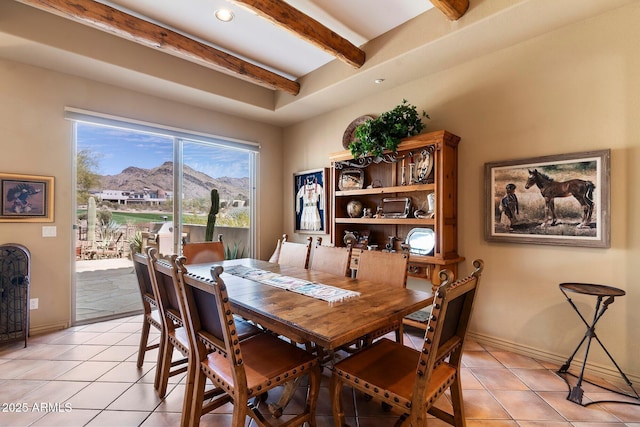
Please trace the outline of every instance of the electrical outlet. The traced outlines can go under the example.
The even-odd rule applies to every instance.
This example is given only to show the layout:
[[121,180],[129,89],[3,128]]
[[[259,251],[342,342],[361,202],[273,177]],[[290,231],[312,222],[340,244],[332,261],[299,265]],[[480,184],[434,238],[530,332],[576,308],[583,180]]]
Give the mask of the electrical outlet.
[[39,301],[39,299],[37,298],[31,298],[30,301],[30,310],[34,310],[38,309]]

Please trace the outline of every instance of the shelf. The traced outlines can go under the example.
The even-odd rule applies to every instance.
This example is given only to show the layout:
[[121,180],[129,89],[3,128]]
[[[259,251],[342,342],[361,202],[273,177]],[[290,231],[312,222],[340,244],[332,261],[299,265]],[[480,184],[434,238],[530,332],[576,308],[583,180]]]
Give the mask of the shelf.
[[414,254],[410,254],[409,262],[419,264],[430,264],[441,265],[446,266],[456,264],[464,261],[464,257],[457,256],[453,258],[449,258],[443,259],[432,256],[418,255]]
[[[409,255],[412,276],[430,281],[432,289],[441,283],[439,272],[446,268],[457,276],[457,264],[464,260],[457,252],[457,242],[458,158],[457,151],[460,138],[446,131],[436,131],[404,139],[395,153],[387,152],[380,158],[354,159],[348,150],[330,154],[332,164],[331,201],[332,216],[331,241],[337,246],[343,246],[345,233],[362,233],[367,236],[368,243],[385,246],[389,236],[396,236],[395,249],[399,250],[413,228],[428,228],[434,231],[434,250],[428,255]],[[437,213],[433,218],[380,218],[364,217],[350,218],[347,213],[349,201],[355,200],[374,211],[385,198],[409,199],[413,210],[427,207]],[[424,183],[401,185],[403,178],[407,178],[406,170],[402,166],[402,159],[424,151],[429,152],[433,163]],[[342,173],[348,167],[360,168],[364,186],[375,182],[380,187],[341,190],[337,188]],[[390,209],[388,213],[396,212]]]
[[391,194],[422,191],[435,191],[435,184],[414,184],[412,185],[386,187],[368,188],[363,189],[339,191],[334,192],[336,197],[350,196],[367,195]]
[[378,225],[435,225],[435,219],[401,218],[335,218],[335,224],[355,224]]

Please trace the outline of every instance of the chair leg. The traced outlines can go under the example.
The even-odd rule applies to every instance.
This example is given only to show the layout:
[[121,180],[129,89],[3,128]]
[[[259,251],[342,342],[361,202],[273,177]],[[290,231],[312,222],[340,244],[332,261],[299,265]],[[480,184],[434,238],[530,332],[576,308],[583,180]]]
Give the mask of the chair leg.
[[264,419],[257,408],[250,407],[249,399],[246,390],[236,389],[235,392],[231,427],[244,427],[245,425],[247,416],[251,416],[252,419],[255,420],[258,425],[265,425]]
[[343,384],[341,380],[333,373],[330,383],[330,391],[334,424],[335,427],[341,427],[346,426],[345,421],[345,417],[344,410],[341,397],[343,388]]
[[162,379],[162,368],[164,365],[163,361],[165,350],[166,345],[166,341],[163,333],[161,333],[159,343],[157,360],[156,365],[156,370],[154,380],[154,389],[157,390],[159,389]]
[[462,389],[459,372],[458,373],[454,382],[450,387],[450,391],[452,403],[453,411],[454,425],[457,427],[464,427],[465,425],[464,406],[463,402]]
[[[194,383],[192,395],[191,409],[190,414],[186,415],[189,417],[188,424],[182,424],[182,427],[195,427],[199,426],[201,415],[202,417],[202,410],[204,397],[207,378],[201,368],[199,361],[196,361],[194,368]],[[182,415],[183,421],[185,418],[184,412]]]
[[319,396],[319,392],[322,375],[321,367],[316,364],[308,374],[309,380],[309,390],[307,398],[307,402],[309,415],[309,422],[310,427],[316,427],[316,411],[317,403]]
[[[163,345],[162,357],[161,361],[159,360],[158,366],[156,369],[160,371],[156,373],[156,378],[159,379],[159,383],[157,389],[159,397],[162,398],[165,396],[171,369],[172,359],[174,346],[170,342],[166,341]],[[158,374],[160,375],[158,378]]]
[[[190,358],[188,365],[187,374],[185,382],[185,388],[181,420],[181,427],[187,427],[193,418],[193,413],[195,409],[195,405],[199,404],[198,409],[201,410],[203,397],[198,400],[198,396],[193,396],[196,394],[196,379],[198,364],[196,360],[191,360]],[[201,412],[198,412],[198,422],[200,417]],[[202,391],[202,396],[204,396],[204,387]]]
[[150,324],[145,317],[143,321],[143,325],[141,335],[138,354],[137,363],[137,368],[141,368],[144,362],[144,358],[147,346],[150,330]]

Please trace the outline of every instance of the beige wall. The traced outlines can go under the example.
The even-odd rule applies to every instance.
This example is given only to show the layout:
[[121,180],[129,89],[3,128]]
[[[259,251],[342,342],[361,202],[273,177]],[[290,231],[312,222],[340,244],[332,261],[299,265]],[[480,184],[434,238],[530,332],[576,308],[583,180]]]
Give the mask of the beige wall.
[[[259,192],[259,230],[263,239],[259,254],[268,258],[281,231],[281,200],[280,185],[282,158],[281,144],[282,132],[280,128],[188,106],[90,81],[12,62],[0,60],[0,130],[2,150],[0,157],[0,172],[55,176],[55,222],[51,224],[0,223],[0,243],[20,243],[28,247],[32,255],[32,298],[39,298],[39,309],[31,311],[31,331],[35,332],[68,326],[71,319],[71,298],[73,274],[72,210],[75,193],[72,189],[73,147],[71,122],[63,118],[64,108],[68,106],[243,140],[261,143],[258,180]],[[41,238],[43,225],[56,225],[57,238]]]
[[[393,107],[404,98],[430,113],[429,130],[446,129],[462,137],[459,149],[459,253],[467,258],[460,269],[466,274],[474,257],[484,259],[486,267],[473,319],[472,334],[484,341],[560,363],[566,359],[584,333],[584,327],[558,290],[558,283],[569,281],[609,284],[626,290],[627,295],[616,300],[599,324],[599,336],[625,371],[636,376],[640,375],[640,283],[637,278],[637,263],[640,259],[640,193],[638,167],[640,155],[640,58],[637,47],[640,36],[640,4],[636,3],[619,10],[576,24],[399,87],[392,87],[393,81],[385,81],[388,89],[373,97],[357,100],[350,106],[285,129],[284,207],[286,232],[292,233],[290,177],[294,171],[329,166],[326,153],[341,150],[342,132],[352,119],[363,114],[378,114]],[[496,243],[484,241],[484,162],[611,148],[611,249],[603,249]],[[608,373],[616,371],[595,344],[588,360]],[[590,318],[596,299],[575,297],[577,304]]]

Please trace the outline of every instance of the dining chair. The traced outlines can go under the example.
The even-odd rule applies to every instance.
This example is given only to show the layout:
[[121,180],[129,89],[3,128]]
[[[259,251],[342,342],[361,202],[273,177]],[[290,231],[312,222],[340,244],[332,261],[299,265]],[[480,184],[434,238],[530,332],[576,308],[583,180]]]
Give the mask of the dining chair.
[[279,259],[281,248],[282,243],[282,239],[278,239],[276,245],[276,247],[268,261],[268,262],[277,264]]
[[[187,371],[187,365],[189,353],[189,341],[184,327],[179,304],[178,295],[175,290],[173,277],[174,273],[173,261],[177,256],[172,254],[168,259],[158,258],[156,248],[148,248],[149,272],[155,296],[159,309],[162,328],[160,348],[154,386],[161,398],[165,396],[169,378]],[[181,352],[182,358],[173,361],[174,348]]]
[[312,241],[312,237],[307,237],[307,243],[296,243],[287,241],[287,236],[285,233],[281,241],[280,250],[276,262],[281,265],[294,266],[302,268],[308,268]]
[[212,242],[194,242],[184,243],[182,246],[182,255],[185,256],[188,264],[193,264],[223,261],[225,258],[224,244],[222,238],[222,234],[218,234],[218,241]]
[[[150,261],[150,273],[155,296],[158,304],[164,332],[161,336],[161,353],[156,371],[155,385],[160,397],[165,396],[169,378],[187,371],[187,365],[190,354],[190,345],[181,310],[181,295],[178,290],[175,262],[177,255],[172,255],[163,259],[158,257],[156,248],[150,248],[148,257]],[[260,328],[246,321],[238,319],[237,337],[241,340],[263,332]],[[173,360],[174,348],[178,350],[184,358]],[[191,398],[191,392],[184,394]]]
[[162,327],[157,302],[154,294],[149,271],[149,264],[147,255],[137,252],[131,244],[131,252],[134,268],[141,297],[143,306],[143,323],[139,346],[137,362],[137,367],[141,368],[143,364],[146,351],[159,348],[160,344],[149,344],[149,338],[151,326],[157,329],[158,333],[162,333]]
[[310,270],[320,271],[339,276],[349,276],[351,255],[351,246],[343,247],[335,247],[322,245],[322,238],[318,236],[316,244],[312,252],[309,267]]
[[[366,251],[362,251],[359,256],[356,278],[360,280],[365,280],[386,285],[390,287],[402,288],[406,287],[407,273],[409,254],[400,252]],[[402,343],[403,331],[403,326],[402,321],[397,321],[389,326],[369,334],[365,339],[368,343],[377,338],[383,336],[392,331],[395,331],[397,342]]]
[[[475,269],[471,275],[452,283],[449,270],[442,270],[440,276],[442,283],[437,290],[421,349],[417,350],[384,338],[335,364],[330,385],[334,422],[336,426],[345,425],[345,414],[341,399],[343,386],[348,386],[384,403],[401,414],[395,426],[423,427],[427,425],[427,413],[452,425],[460,427],[465,425],[463,401],[460,372],[463,345],[479,281],[483,268],[483,260],[474,260]],[[448,388],[450,392],[453,414],[432,406]]]
[[[264,333],[241,340],[237,339],[237,324],[232,314],[232,310],[225,283],[220,276],[223,271],[221,266],[212,266],[210,279],[190,274],[182,256],[176,262],[187,328],[194,353],[193,374],[187,376],[194,379],[190,426],[197,426],[202,415],[229,402],[233,404],[232,427],[244,427],[247,416],[253,419],[260,426],[272,426],[259,409],[256,402],[249,403],[253,399],[257,400],[271,389],[307,375],[309,379],[309,391],[302,412],[283,423],[278,420],[277,425],[285,426],[300,425],[306,422],[315,427],[315,413],[321,378],[319,359],[312,354],[271,334]],[[204,406],[195,403],[202,401],[207,380],[214,385],[213,394],[218,394]]]

